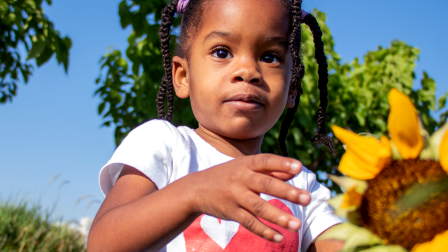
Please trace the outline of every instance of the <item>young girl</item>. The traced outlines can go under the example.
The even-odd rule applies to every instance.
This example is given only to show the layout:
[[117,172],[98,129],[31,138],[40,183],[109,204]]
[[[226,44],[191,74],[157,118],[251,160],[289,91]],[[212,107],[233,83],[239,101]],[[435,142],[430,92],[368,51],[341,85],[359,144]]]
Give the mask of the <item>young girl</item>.
[[[264,134],[277,122],[285,107],[289,108],[287,119],[283,122],[280,144],[286,156],[285,137],[298,106],[304,69],[299,57],[301,32],[300,27],[301,20],[310,26],[315,36],[316,56],[319,64],[321,99],[319,114],[318,132],[314,141],[331,146],[331,141],[326,137],[325,122],[327,69],[320,30],[314,17],[301,10],[301,0],[275,0],[175,0],[164,9],[160,31],[166,74],[160,87],[158,100],[159,120],[151,120],[130,132],[100,173],[100,186],[106,198],[95,218],[89,236],[88,251],[268,251],[336,251],[342,247],[338,242],[325,240],[314,242],[320,234],[340,221],[326,203],[330,196],[330,191],[317,182],[314,174],[306,169],[295,159],[259,153]],[[192,109],[199,125],[198,129],[194,130],[184,126],[176,127],[168,122],[173,116],[173,91],[180,98],[190,97]],[[175,12],[183,13],[179,48],[171,62],[169,44],[169,31]],[[168,99],[169,109],[165,116],[164,99]]]

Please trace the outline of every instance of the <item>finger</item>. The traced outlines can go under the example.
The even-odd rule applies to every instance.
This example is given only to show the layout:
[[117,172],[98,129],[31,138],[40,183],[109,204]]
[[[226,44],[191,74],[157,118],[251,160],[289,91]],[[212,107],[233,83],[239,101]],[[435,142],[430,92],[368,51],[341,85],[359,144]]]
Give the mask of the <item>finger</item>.
[[277,225],[289,230],[293,232],[297,232],[301,225],[301,221],[297,218],[292,215],[285,212],[266,201],[254,194],[246,197],[244,201],[239,202],[242,207],[252,214],[270,222]]
[[254,173],[249,177],[249,181],[245,183],[251,191],[258,193],[262,193],[274,196],[275,197],[287,200],[291,202],[296,203],[302,205],[308,205],[311,199],[310,195],[308,191],[297,188],[285,182],[270,176],[258,173]]
[[296,174],[292,174],[283,172],[270,172],[272,173],[267,173],[271,176],[284,181],[287,181],[291,179],[296,176]]
[[292,158],[284,157],[272,154],[260,154],[258,155],[250,156],[250,158],[246,159],[246,164],[251,170],[262,173],[267,173],[280,172],[287,173],[295,175],[301,171],[302,167],[301,162],[297,160]]
[[243,208],[240,208],[233,212],[235,213],[231,218],[239,223],[248,230],[253,233],[265,239],[273,242],[278,243],[282,242],[284,238],[282,234],[269,227],[264,224],[258,219]]

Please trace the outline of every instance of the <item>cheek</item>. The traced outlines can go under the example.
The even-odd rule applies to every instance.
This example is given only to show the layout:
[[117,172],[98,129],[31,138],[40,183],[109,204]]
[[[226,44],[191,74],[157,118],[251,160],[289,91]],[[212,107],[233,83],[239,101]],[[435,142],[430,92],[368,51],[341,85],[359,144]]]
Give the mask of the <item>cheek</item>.
[[279,100],[286,100],[288,94],[291,78],[291,72],[290,70],[285,68],[285,69],[280,70],[275,73],[270,75],[269,79],[266,79],[267,83],[272,83],[267,85],[271,86],[270,87],[270,94],[271,92],[273,98]]
[[216,103],[217,97],[219,93],[219,89],[215,85],[211,84],[215,82],[211,76],[205,73],[207,71],[200,71],[200,74],[195,77],[190,78],[190,99],[192,108],[195,115],[197,119],[204,116],[206,117],[210,117],[216,109]]

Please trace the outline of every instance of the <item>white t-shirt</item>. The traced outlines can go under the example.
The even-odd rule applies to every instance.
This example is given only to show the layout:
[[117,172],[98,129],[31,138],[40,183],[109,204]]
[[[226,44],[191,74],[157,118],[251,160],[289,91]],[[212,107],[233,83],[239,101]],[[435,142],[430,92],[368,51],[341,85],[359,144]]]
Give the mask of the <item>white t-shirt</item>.
[[[262,220],[266,224],[282,232],[285,240],[280,244],[271,243],[253,234],[236,222],[223,220],[207,215],[203,215],[198,218],[182,233],[161,250],[168,252],[229,251],[283,251],[292,252],[301,251],[305,252],[314,239],[328,228],[341,222],[326,202],[330,197],[330,191],[325,187],[316,181],[316,175],[303,167],[302,172],[287,182],[296,187],[309,191],[311,195],[311,203],[306,207],[267,195],[261,194],[262,198],[284,211],[294,215],[303,222],[297,234]],[[134,167],[143,173],[154,182],[156,186],[160,189],[184,176],[194,172],[203,170],[229,161],[234,158],[221,153],[195,133],[193,129],[184,126],[176,127],[167,121],[159,120],[151,120],[131,131],[116,150],[109,162],[101,169],[99,177],[100,187],[104,195],[108,194],[116,181],[124,165]]]

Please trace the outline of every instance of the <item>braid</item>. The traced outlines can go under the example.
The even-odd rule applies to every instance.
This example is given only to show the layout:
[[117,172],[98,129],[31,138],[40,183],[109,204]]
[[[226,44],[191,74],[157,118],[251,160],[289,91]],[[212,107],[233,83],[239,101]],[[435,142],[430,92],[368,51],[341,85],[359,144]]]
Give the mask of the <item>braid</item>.
[[[325,114],[328,101],[328,94],[327,87],[328,79],[327,64],[322,37],[322,33],[317,21],[313,16],[309,14],[302,20],[301,0],[285,1],[290,9],[291,25],[292,29],[289,43],[289,47],[293,61],[293,65],[290,86],[291,90],[297,90],[297,94],[294,107],[287,109],[287,114],[285,119],[282,123],[278,140],[280,148],[284,156],[288,156],[286,144],[286,137],[290,126],[294,120],[303,90],[301,84],[305,71],[304,66],[300,58],[301,30],[301,21],[303,20],[310,28],[313,34],[315,47],[315,57],[319,66],[318,72],[319,76],[318,86],[320,93],[320,103],[318,113],[317,130],[316,134],[310,141],[316,144],[322,144],[328,147],[335,156],[335,151],[332,140],[326,135]],[[174,107],[174,93],[172,81],[172,69],[170,49],[170,30],[177,8],[178,0],[175,0],[163,10],[159,34],[161,41],[161,50],[163,57],[163,65],[165,70],[165,74],[162,80],[157,97],[157,107],[159,118],[170,121],[173,117]],[[182,20],[180,40],[181,44],[177,53],[182,56],[188,56],[189,49],[188,42],[200,22],[200,18],[206,1],[196,0],[191,0],[186,10]],[[165,115],[165,98],[168,102],[168,110]],[[191,7],[195,4],[195,8]]]
[[[333,155],[336,154],[333,142],[327,135],[327,132],[325,122],[325,115],[328,102],[328,93],[327,89],[328,77],[328,67],[326,57],[324,51],[324,45],[322,39],[322,32],[315,17],[310,14],[305,16],[303,22],[309,26],[313,34],[315,47],[315,57],[319,66],[318,73],[319,77],[318,86],[320,93],[320,103],[318,112],[317,131],[314,137],[310,141],[315,144],[321,144],[327,147],[331,150]],[[282,152],[283,156],[289,156],[286,145],[286,136],[289,128],[293,120],[298,107],[303,90],[301,86],[301,81],[304,75],[304,67],[297,55],[297,48],[300,49],[300,45],[296,46],[294,41],[297,37],[301,38],[294,32],[300,31],[300,23],[297,25],[297,19],[301,17],[301,11],[300,7],[301,1],[293,1],[292,14],[293,30],[291,34],[290,48],[294,63],[293,74],[291,81],[291,88],[297,88],[298,92],[295,105],[293,108],[289,108],[285,119],[282,123],[278,141]],[[300,16],[296,14],[300,12]]]
[[300,102],[300,98],[303,92],[301,82],[305,72],[304,67],[300,59],[301,26],[300,24],[302,13],[301,7],[302,1],[300,0],[293,0],[291,8],[291,15],[292,31],[290,37],[289,45],[291,54],[293,61],[292,78],[291,76],[290,88],[294,90],[299,90],[295,100],[295,104],[293,108],[288,108],[286,117],[282,123],[280,132],[278,140],[280,149],[281,149],[283,156],[289,156],[287,149],[286,142],[286,138],[289,128],[293,121]]
[[[286,138],[288,131],[289,128],[293,121],[298,108],[300,102],[300,98],[303,93],[302,85],[298,84],[298,93],[295,100],[295,104],[293,108],[288,108],[286,117],[283,121],[281,125],[281,128],[278,140],[280,149],[281,149],[283,156],[288,157],[289,157],[286,144]],[[293,74],[298,76],[299,81],[300,84],[304,75],[305,71],[304,67],[302,63],[300,63],[299,67],[300,67],[298,72]]]
[[296,89],[300,85],[301,79],[299,72],[301,71],[300,67],[302,66],[300,58],[300,51],[301,31],[301,27],[300,22],[302,13],[301,8],[302,0],[293,0],[291,8],[292,9],[291,13],[292,31],[290,37],[289,45],[291,54],[293,61],[293,67],[292,71],[293,73],[290,86],[291,88]]
[[[165,70],[165,74],[162,80],[157,97],[157,105],[158,115],[160,119],[164,119],[170,122],[173,117],[174,109],[174,95],[172,81],[172,70],[170,48],[170,29],[173,22],[174,15],[176,11],[178,1],[176,0],[171,3],[163,10],[161,23],[159,31],[159,35],[161,40],[161,50],[163,57],[163,65]],[[165,115],[165,98],[167,98],[168,104],[168,111]]]
[[336,154],[332,139],[327,136],[327,132],[325,123],[325,115],[328,102],[328,93],[327,89],[328,77],[328,66],[327,61],[324,50],[324,45],[322,39],[322,32],[315,17],[311,15],[307,15],[304,20],[305,24],[309,26],[313,34],[314,41],[315,47],[315,57],[319,67],[318,70],[319,79],[318,82],[318,86],[320,94],[320,103],[318,113],[318,124],[317,131],[315,135],[310,141],[315,144],[321,144],[327,147],[331,150],[333,155],[337,155]]

